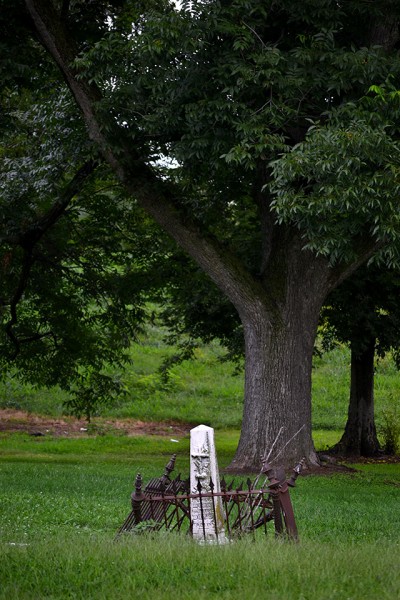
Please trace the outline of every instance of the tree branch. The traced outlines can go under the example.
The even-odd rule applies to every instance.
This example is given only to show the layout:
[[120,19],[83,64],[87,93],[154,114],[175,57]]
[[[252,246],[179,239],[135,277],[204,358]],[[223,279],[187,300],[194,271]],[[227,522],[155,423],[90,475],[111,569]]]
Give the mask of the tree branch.
[[21,247],[29,249],[34,247],[46,233],[59,219],[63,214],[73,198],[81,189],[84,182],[95,169],[97,164],[93,161],[89,160],[78,170],[58,200],[52,206],[47,213],[38,220],[30,225],[19,237],[18,243]]
[[65,19],[67,18],[70,6],[70,0],[63,0],[60,15],[61,13],[61,19]]
[[[12,357],[14,361],[20,350],[20,345],[26,341],[33,341],[33,337],[21,339],[14,333],[14,328],[18,321],[18,317],[17,308],[28,285],[32,268],[36,260],[34,256],[34,249],[37,244],[51,227],[56,223],[65,211],[72,199],[81,188],[84,182],[96,167],[94,161],[87,161],[77,172],[68,185],[59,199],[53,205],[48,212],[26,230],[18,237],[17,242],[23,249],[22,267],[17,286],[10,303],[10,313],[11,317],[5,326],[5,332],[14,345],[15,351]],[[43,335],[39,334],[34,339],[40,339]]]
[[[102,96],[100,90],[95,86],[84,81],[81,75],[78,77],[72,66],[75,46],[74,41],[70,39],[57,14],[49,8],[49,3],[42,0],[24,0],[44,46],[51,55],[62,73],[84,116],[90,139],[98,145],[101,153],[130,194],[136,199],[141,206],[199,265],[225,294],[240,312],[244,299],[258,302],[265,307],[269,301],[262,286],[247,270],[238,257],[228,251],[215,239],[200,231],[190,219],[179,214],[174,205],[174,187],[159,178],[143,160],[129,140],[124,146],[124,132],[113,122],[107,124],[114,130],[108,135],[101,126],[96,113],[97,105]],[[108,139],[120,139],[123,149],[117,156],[113,152],[111,144]]]
[[379,242],[360,244],[357,253],[357,258],[353,261],[344,265],[341,265],[332,269],[329,279],[329,286],[328,293],[331,292],[371,258],[376,254],[376,252],[385,246],[385,241],[379,241]]
[[20,349],[20,342],[17,335],[15,334],[13,329],[18,320],[17,310],[17,306],[21,299],[26,288],[33,263],[32,252],[31,250],[24,250],[22,268],[17,287],[11,300],[10,307],[10,311],[11,317],[6,324],[5,329],[6,334],[10,339],[14,345],[15,351],[11,358],[14,360],[19,353]]

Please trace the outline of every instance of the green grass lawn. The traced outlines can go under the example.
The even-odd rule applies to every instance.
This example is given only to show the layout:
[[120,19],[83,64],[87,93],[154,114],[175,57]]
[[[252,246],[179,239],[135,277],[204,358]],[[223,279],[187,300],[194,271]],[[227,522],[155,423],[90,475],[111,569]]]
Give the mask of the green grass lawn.
[[[123,598],[134,595],[144,598],[231,598],[340,599],[398,598],[400,593],[400,573],[398,567],[400,544],[400,464],[359,465],[357,472],[329,477],[312,476],[300,477],[292,495],[300,536],[300,544],[274,540],[273,534],[256,540],[243,539],[224,547],[200,547],[186,537],[167,533],[147,536],[127,536],[116,542],[113,537],[130,509],[130,497],[136,472],[140,470],[145,481],[161,472],[171,453],[171,443],[165,438],[126,438],[109,435],[83,439],[33,438],[22,434],[0,436],[0,599]],[[216,432],[216,442],[221,465],[230,461],[235,444],[229,433]],[[176,470],[188,475],[188,441],[185,437],[179,444]]]
[[[326,477],[316,476],[300,477],[292,496],[301,542],[297,544],[275,540],[273,535],[241,540],[223,547],[198,546],[187,537],[171,534],[128,536],[115,542],[115,533],[130,510],[130,498],[136,473],[141,471],[144,481],[161,473],[172,452],[177,454],[176,471],[187,477],[189,465],[189,437],[182,434],[175,443],[168,436],[130,437],[110,433],[79,438],[33,437],[23,434],[0,434],[0,599],[111,599],[137,597],[141,599],[226,598],[297,600],[396,599],[400,597],[400,464],[356,464],[357,472]],[[183,421],[195,424],[202,422],[216,427],[216,445],[221,469],[230,463],[238,441],[242,404],[242,377],[233,374],[233,365],[221,362],[222,349],[216,344],[197,350],[197,361],[175,367],[170,382],[162,384],[157,371],[165,355],[174,351],[164,345],[162,331],[153,327],[146,338],[132,349],[133,364],[125,376],[129,392],[119,404],[101,409],[104,417]],[[325,449],[339,440],[346,417],[349,380],[349,352],[341,348],[315,360],[313,379],[313,405],[314,439],[317,449]],[[12,378],[0,385],[0,406],[57,416],[61,415],[64,396],[59,390],[39,391]],[[376,400],[378,425],[387,406],[400,398],[400,378],[390,358],[376,364]]]

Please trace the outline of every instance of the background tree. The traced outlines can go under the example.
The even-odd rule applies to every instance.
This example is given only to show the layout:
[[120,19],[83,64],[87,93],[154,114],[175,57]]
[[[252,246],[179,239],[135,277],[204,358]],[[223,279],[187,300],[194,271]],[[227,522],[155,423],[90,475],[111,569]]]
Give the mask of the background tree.
[[[260,457],[284,424],[287,440],[300,432],[284,454],[288,463],[304,455],[310,463],[317,462],[311,438],[311,360],[320,309],[327,294],[379,250],[389,259],[394,257],[393,245],[399,235],[398,184],[399,158],[397,97],[384,94],[386,100],[365,97],[372,84],[384,91],[399,74],[399,5],[389,0],[373,4],[360,1],[346,3],[281,1],[192,2],[179,11],[162,1],[149,7],[131,2],[71,3],[69,12],[55,2],[25,0],[40,41],[56,63],[84,117],[88,136],[132,197],[197,263],[236,309],[243,325],[245,345],[245,401],[241,437],[233,468],[258,468]],[[171,160],[167,173],[159,159]],[[86,10],[92,11],[87,34]]]
[[388,270],[377,267],[369,267],[361,269],[332,293],[329,297],[321,318],[325,331],[343,343],[349,344],[351,352],[351,377],[348,416],[344,434],[334,449],[340,454],[370,456],[377,454],[379,447],[374,414],[374,378],[375,356],[382,357],[392,349],[397,363],[400,344],[400,277],[398,271]]
[[[139,232],[146,221],[134,215],[109,170],[96,156],[92,156],[84,135],[83,122],[51,62],[42,59],[41,68],[28,68],[29,58],[22,52],[16,69],[7,75],[1,98],[0,143],[0,362],[4,377],[10,369],[31,383],[49,386],[57,384],[70,393],[69,407],[73,412],[90,417],[101,402],[107,402],[125,389],[119,377],[113,377],[104,369],[111,363],[121,366],[129,359],[127,350],[144,316],[143,289],[139,284],[145,264],[138,259],[134,265],[126,250],[127,241],[123,227],[130,221],[129,248],[144,247],[144,238]],[[151,252],[147,256],[147,265],[151,262]],[[112,201],[118,194],[119,204]],[[7,50],[11,54],[13,40]]]

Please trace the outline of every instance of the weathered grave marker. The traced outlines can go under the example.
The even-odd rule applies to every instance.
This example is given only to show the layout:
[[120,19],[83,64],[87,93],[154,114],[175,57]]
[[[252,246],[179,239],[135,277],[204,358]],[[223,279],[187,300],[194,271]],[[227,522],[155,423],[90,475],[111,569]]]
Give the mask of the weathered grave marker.
[[[234,487],[232,482],[228,485],[224,479],[220,482],[214,440],[214,430],[210,427],[202,425],[191,430],[190,457],[190,478],[181,481],[180,475],[171,481],[170,475],[174,468],[176,454],[171,458],[162,477],[152,478],[142,490],[142,475],[137,474],[134,491],[132,495],[132,509],[116,536],[131,531],[136,532],[162,529],[188,532],[200,543],[215,543],[224,544],[245,533],[254,532],[261,527],[267,535],[267,523],[274,521],[276,535],[286,534],[291,539],[298,540],[296,524],[288,489],[295,486],[296,480],[302,469],[303,460],[294,468],[292,476],[288,480],[282,467],[272,467],[268,460],[274,447],[263,461],[261,472],[253,483],[248,478],[245,484],[240,483]],[[259,480],[264,475],[264,481],[259,485]]]
[[214,429],[201,424],[190,431],[190,493],[199,496],[191,499],[190,512],[193,538],[199,541],[207,543],[225,543],[229,541],[225,534],[223,508],[220,494],[220,483],[214,439]]

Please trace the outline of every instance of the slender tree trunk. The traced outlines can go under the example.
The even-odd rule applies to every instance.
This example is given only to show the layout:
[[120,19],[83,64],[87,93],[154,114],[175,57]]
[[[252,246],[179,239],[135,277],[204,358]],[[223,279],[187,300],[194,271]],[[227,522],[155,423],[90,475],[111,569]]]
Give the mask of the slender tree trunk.
[[372,456],[377,454],[379,446],[374,418],[374,370],[375,340],[373,339],[365,350],[360,355],[351,350],[351,373],[350,396],[347,421],[344,433],[341,439],[334,448],[335,452],[349,456]]

